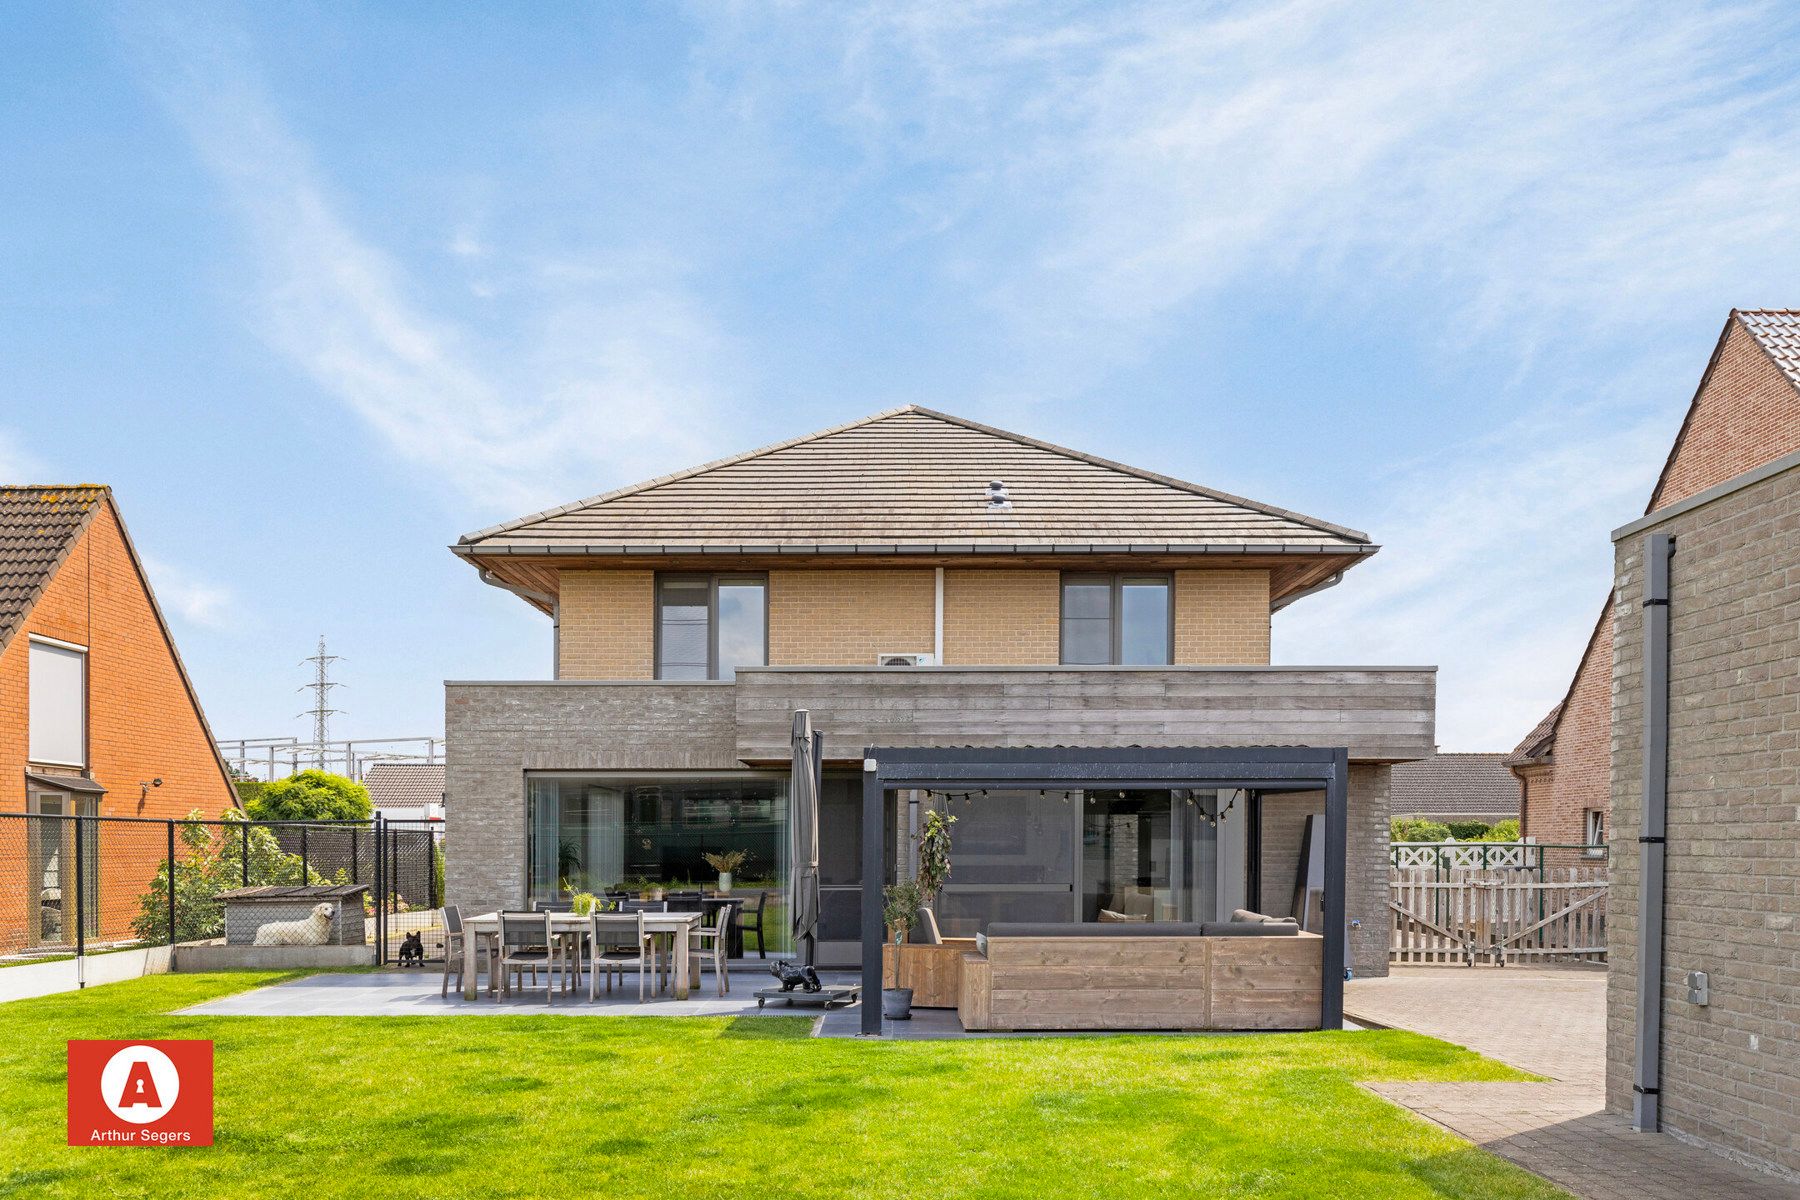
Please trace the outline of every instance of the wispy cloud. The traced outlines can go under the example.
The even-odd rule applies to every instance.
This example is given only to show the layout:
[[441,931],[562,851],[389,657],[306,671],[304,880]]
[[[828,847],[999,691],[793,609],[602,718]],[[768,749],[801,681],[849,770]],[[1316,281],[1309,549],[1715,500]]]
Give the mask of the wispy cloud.
[[[154,89],[191,139],[243,227],[257,270],[256,313],[266,338],[379,436],[390,451],[428,477],[447,480],[485,510],[507,516],[686,462],[712,447],[699,434],[723,424],[720,358],[726,342],[677,279],[619,279],[572,294],[554,287],[511,297],[520,309],[516,336],[496,345],[435,312],[398,260],[362,235],[306,146],[288,125],[258,76],[251,46],[229,26],[142,9],[125,30]],[[453,257],[489,260],[493,249],[461,229],[447,242]],[[491,286],[478,280],[470,285],[479,295]]]
[[163,560],[145,556],[144,567],[156,596],[163,607],[189,623],[212,630],[227,630],[240,619],[236,593],[229,586],[213,582]]

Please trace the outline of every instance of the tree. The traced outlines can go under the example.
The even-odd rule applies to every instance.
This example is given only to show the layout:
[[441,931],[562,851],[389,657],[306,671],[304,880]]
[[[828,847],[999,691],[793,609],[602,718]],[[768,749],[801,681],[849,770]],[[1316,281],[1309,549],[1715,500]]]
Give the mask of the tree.
[[285,779],[265,784],[257,795],[247,802],[246,811],[253,820],[279,821],[368,820],[373,810],[369,794],[363,785],[340,775],[309,769]]
[[[178,845],[174,870],[176,942],[212,939],[224,934],[223,906],[216,898],[221,891],[242,887],[275,884],[321,884],[327,882],[318,872],[304,869],[300,856],[283,852],[271,830],[247,825],[243,815],[228,809],[218,822],[206,822],[196,809],[177,828]],[[169,934],[170,863],[161,861],[150,887],[140,896],[140,910],[131,923],[135,937],[148,944],[167,944]]]

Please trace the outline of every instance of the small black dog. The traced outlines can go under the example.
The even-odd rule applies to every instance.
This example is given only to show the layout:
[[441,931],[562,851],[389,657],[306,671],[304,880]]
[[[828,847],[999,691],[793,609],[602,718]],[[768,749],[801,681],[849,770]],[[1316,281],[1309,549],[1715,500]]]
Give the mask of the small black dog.
[[404,968],[416,965],[423,967],[424,963],[424,950],[421,932],[415,931],[406,934],[400,946],[400,966]]

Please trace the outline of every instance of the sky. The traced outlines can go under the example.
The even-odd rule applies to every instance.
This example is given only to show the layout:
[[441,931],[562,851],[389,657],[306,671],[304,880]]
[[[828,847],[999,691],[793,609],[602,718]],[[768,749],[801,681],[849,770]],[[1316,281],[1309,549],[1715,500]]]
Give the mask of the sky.
[[0,36],[0,480],[112,484],[218,736],[307,735],[304,659],[322,634],[338,656],[335,737],[439,733],[444,679],[548,677],[549,622],[447,553],[461,533],[616,486],[913,401],[1366,530],[1384,549],[1335,588],[1274,617],[1276,662],[1438,665],[1440,742],[1446,750],[1509,750],[1561,695],[1608,591],[1611,529],[1638,515],[1730,308],[1800,305],[1800,9],[1771,5],[1009,4],[927,3],[36,5],[14,10]]

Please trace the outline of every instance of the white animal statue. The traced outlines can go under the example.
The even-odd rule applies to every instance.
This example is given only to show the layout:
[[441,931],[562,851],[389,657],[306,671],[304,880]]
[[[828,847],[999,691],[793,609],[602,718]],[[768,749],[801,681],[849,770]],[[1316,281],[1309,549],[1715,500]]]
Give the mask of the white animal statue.
[[308,917],[296,920],[272,922],[261,925],[256,932],[254,946],[304,946],[329,944],[334,907],[326,902],[315,906]]

